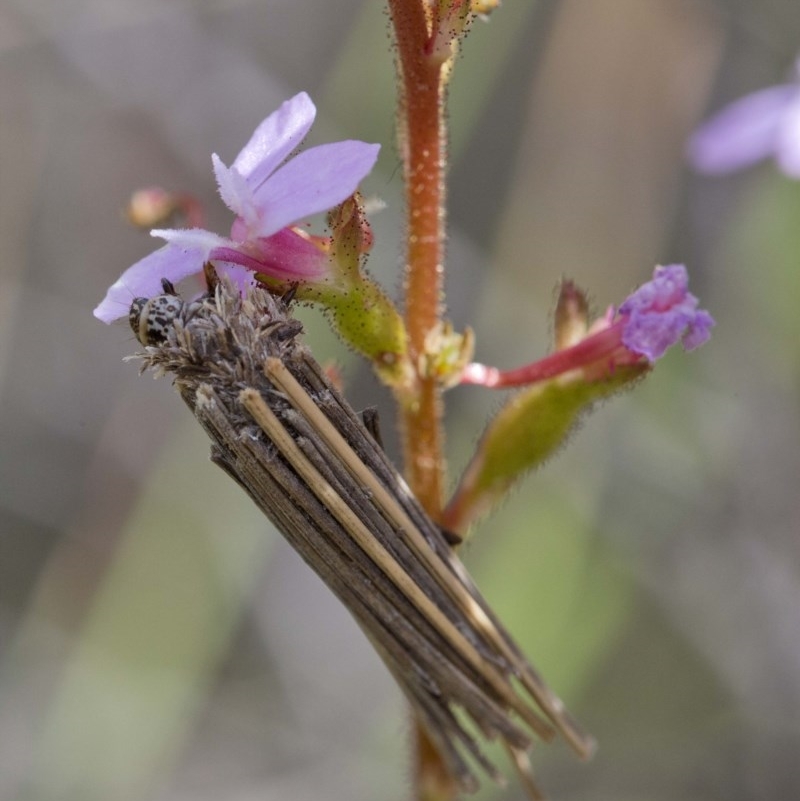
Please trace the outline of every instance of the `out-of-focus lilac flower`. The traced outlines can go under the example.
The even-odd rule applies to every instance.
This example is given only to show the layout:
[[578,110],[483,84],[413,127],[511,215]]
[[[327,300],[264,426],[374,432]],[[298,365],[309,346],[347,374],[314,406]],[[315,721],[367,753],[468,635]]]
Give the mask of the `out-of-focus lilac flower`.
[[461,382],[496,388],[522,386],[578,371],[588,381],[610,377],[618,367],[655,362],[671,346],[681,341],[685,350],[693,350],[708,340],[715,321],[707,311],[698,308],[698,299],[688,291],[688,274],[684,265],[656,266],[652,279],[633,292],[616,311],[611,307],[604,317],[594,323],[587,335],[575,344],[557,351],[542,359],[522,367],[506,371],[476,363],[468,365],[461,376]]
[[262,122],[229,168],[213,153],[212,160],[221,198],[236,215],[229,239],[199,228],[152,230],[151,235],[167,240],[167,244],[133,265],[112,285],[94,313],[101,321],[110,322],[127,315],[133,297],[159,295],[162,277],[174,283],[190,275],[201,272],[205,263],[210,260],[221,272],[231,275],[242,286],[252,282],[252,272],[259,272],[285,280],[305,281],[323,277],[330,267],[324,240],[290,227],[294,223],[339,204],[351,195],[375,164],[380,146],[352,140],[332,143],[311,148],[286,161],[311,128],[316,114],[315,106],[306,93],[300,93],[286,102]]
[[765,158],[774,157],[779,169],[789,177],[800,178],[800,58],[795,65],[795,82],[761,90],[746,96],[726,107],[699,128],[690,139],[688,145],[688,156],[692,164],[700,171],[712,174],[723,174],[747,167]]

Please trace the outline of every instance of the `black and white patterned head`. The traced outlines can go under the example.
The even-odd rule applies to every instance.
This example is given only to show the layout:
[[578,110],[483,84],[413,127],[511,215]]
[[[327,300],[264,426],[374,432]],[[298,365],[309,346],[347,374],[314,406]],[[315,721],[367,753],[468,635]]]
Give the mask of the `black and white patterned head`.
[[164,279],[162,283],[164,293],[149,299],[142,297],[135,298],[131,305],[129,313],[129,323],[135,335],[142,345],[157,345],[166,341],[169,331],[175,320],[179,316],[184,305],[184,301],[176,294],[173,285]]

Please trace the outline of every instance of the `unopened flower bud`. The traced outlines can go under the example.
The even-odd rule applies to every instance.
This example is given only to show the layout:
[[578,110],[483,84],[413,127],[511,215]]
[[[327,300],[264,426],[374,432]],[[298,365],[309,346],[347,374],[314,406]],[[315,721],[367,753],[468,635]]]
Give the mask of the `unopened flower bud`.
[[588,325],[588,303],[585,295],[571,280],[565,280],[560,284],[554,317],[554,340],[555,350],[561,350],[577,343],[586,336]]

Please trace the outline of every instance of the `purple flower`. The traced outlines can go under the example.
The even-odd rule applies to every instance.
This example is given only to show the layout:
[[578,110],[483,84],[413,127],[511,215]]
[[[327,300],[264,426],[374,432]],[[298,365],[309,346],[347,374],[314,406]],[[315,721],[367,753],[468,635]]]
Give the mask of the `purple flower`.
[[628,350],[646,357],[651,362],[661,357],[670,346],[681,341],[686,351],[697,348],[709,339],[714,320],[708,312],[698,308],[698,299],[688,291],[688,273],[683,265],[656,266],[652,280],[640,287],[627,298],[619,308],[617,317],[623,321],[621,341]]
[[800,178],[800,58],[795,66],[795,82],[761,90],[741,98],[725,108],[698,129],[688,143],[688,155],[691,162],[698,170],[713,174],[727,173],[749,166],[762,159],[774,157],[781,171],[791,178]]
[[213,153],[212,160],[221,198],[236,215],[229,239],[200,228],[153,230],[151,234],[166,240],[167,244],[128,268],[110,288],[94,312],[95,316],[107,323],[127,315],[132,299],[139,296],[149,297],[160,293],[161,279],[165,278],[175,283],[192,274],[200,273],[205,262],[212,261],[219,271],[230,274],[242,285],[252,282],[252,272],[260,272],[287,280],[311,280],[325,275],[329,268],[325,241],[291,227],[294,223],[339,204],[354,193],[359,183],[371,171],[381,146],[357,141],[342,141],[311,148],[286,161],[287,157],[301,142],[313,124],[317,110],[307,94],[301,93],[286,102],[262,122],[229,168]]
[[698,308],[698,299],[688,291],[688,273],[683,265],[656,266],[652,280],[635,290],[615,312],[613,307],[588,330],[584,338],[537,361],[511,370],[503,370],[477,363],[467,365],[460,378],[461,383],[497,388],[523,386],[578,371],[586,381],[609,378],[618,368],[656,361],[671,346],[681,341],[685,350],[693,350],[707,341],[715,321],[707,311]]

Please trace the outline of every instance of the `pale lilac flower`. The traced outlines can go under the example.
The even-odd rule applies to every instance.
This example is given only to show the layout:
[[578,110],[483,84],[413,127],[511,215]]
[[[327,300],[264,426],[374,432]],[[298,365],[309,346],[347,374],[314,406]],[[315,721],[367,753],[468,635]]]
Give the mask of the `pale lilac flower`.
[[797,60],[793,82],[757,91],[734,102],[715,115],[695,132],[688,144],[689,161],[700,171],[713,174],[723,174],[747,167],[765,158],[773,157],[781,171],[791,178],[800,178],[800,59]]
[[252,272],[259,272],[285,280],[307,281],[324,276],[329,268],[328,257],[318,238],[306,235],[290,226],[316,213],[328,210],[348,198],[372,168],[377,158],[380,145],[350,140],[310,148],[286,161],[290,153],[297,148],[313,124],[317,110],[307,94],[301,93],[286,102],[262,122],[229,168],[213,153],[212,160],[221,198],[236,215],[229,239],[200,228],[153,230],[151,234],[166,240],[167,244],[128,268],[109,290],[94,312],[99,319],[110,322],[126,315],[134,297],[149,297],[161,293],[161,278],[175,282],[202,271],[204,263],[211,260],[221,272],[229,274],[242,285],[252,282]]
[[605,315],[593,325],[587,336],[572,346],[561,349],[535,362],[507,371],[476,363],[467,365],[460,382],[496,388],[523,386],[579,370],[587,381],[609,377],[618,368],[639,363],[653,362],[662,356],[670,346],[681,342],[685,350],[693,350],[707,341],[715,321],[707,311],[698,308],[698,299],[688,291],[688,274],[684,265],[656,266],[652,279],[633,292],[616,311],[611,307]]

